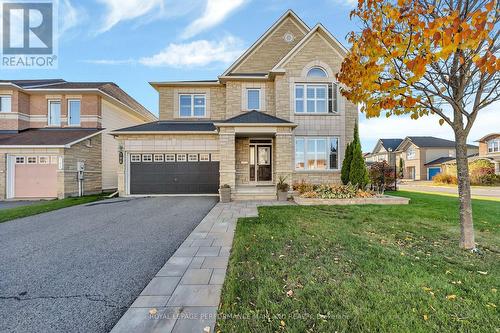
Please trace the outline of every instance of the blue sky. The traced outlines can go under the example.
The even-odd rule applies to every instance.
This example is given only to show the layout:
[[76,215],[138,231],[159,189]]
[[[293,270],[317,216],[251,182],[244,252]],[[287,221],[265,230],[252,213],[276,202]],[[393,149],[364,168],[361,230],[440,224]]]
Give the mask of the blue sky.
[[[59,0],[59,65],[57,69],[34,70],[0,70],[0,79],[61,78],[71,81],[114,81],[155,114],[158,109],[158,97],[156,91],[147,82],[154,81],[215,79],[280,16],[288,9],[292,9],[311,27],[321,21],[331,33],[347,46],[345,37],[349,31],[358,29],[348,18],[355,0],[316,0],[312,1],[296,0]],[[366,120],[361,116],[360,130],[365,151],[371,150],[378,137],[403,137],[407,135],[430,135],[453,139],[452,132],[446,126],[440,127],[437,118],[430,118],[414,121],[407,118],[379,119]],[[472,142],[487,133],[500,131],[498,119],[493,113],[498,108],[498,104],[491,107],[480,115],[470,137]]]

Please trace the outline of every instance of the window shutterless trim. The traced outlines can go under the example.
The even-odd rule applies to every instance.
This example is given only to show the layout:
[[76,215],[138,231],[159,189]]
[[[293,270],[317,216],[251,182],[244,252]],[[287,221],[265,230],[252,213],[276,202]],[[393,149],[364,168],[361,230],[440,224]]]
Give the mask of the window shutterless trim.
[[165,162],[172,163],[172,162],[176,162],[176,154],[165,154]]
[[[7,95],[3,94],[4,95],[0,95],[0,113],[7,113],[12,112],[12,97],[11,95]],[[9,105],[9,110],[3,110],[2,107],[2,99],[8,99],[10,100]]]
[[[54,127],[60,127],[61,125],[61,117],[62,105],[62,101],[59,99],[48,99],[47,102],[48,111],[47,116],[47,126]],[[57,124],[52,124],[51,108],[51,104],[54,103],[59,103],[59,123]]]
[[[261,103],[262,95],[261,95],[262,93],[261,88],[246,88],[246,106],[247,110],[252,110],[261,111],[262,107]],[[251,108],[249,104],[250,104],[249,93],[251,91],[257,91],[258,93],[258,108]]]
[[[38,163],[38,159],[37,156],[27,156],[26,160],[27,164],[36,164]],[[30,163],[30,158],[33,161],[31,162]]]
[[188,157],[187,158],[189,162],[198,162],[199,160],[198,154],[188,154]]
[[[187,155],[185,154],[176,154],[176,161],[179,162],[186,162],[187,160]],[[182,156],[184,157],[180,159],[179,157],[180,157]]]
[[[82,107],[81,99],[68,99],[67,102],[67,125],[70,126],[80,127],[81,125],[81,105]],[[71,124],[71,106],[70,108],[71,102],[79,102],[80,106],[79,114],[80,113],[79,119],[79,123],[77,124]]]
[[[340,140],[339,136],[296,136],[295,138],[294,161],[294,170],[297,172],[325,172],[338,171],[340,168],[339,154]],[[307,166],[307,154],[308,156],[307,145],[309,140],[316,140],[315,147],[314,155],[315,161],[315,165],[317,165],[317,158],[318,154],[317,145],[317,140],[326,140],[325,152],[319,152],[325,154],[327,169],[309,169]],[[302,139],[303,143],[303,149],[301,153],[303,157],[301,161],[304,165],[304,168],[297,168],[297,141]],[[332,153],[330,149],[330,145],[332,140],[336,139],[337,145],[337,149],[336,153]],[[336,155],[337,164],[335,168],[332,168],[331,161],[332,154]]]
[[131,154],[130,157],[130,161],[133,163],[137,163],[142,161],[141,159],[141,155],[139,154]]
[[[207,116],[207,103],[206,94],[200,93],[201,94],[192,93],[194,94],[186,93],[180,93],[178,98],[179,116],[181,118],[206,118]],[[190,114],[189,116],[185,116],[181,114],[181,98],[184,96],[190,96],[191,100],[191,107]],[[196,109],[194,101],[196,96],[197,97],[203,97],[204,103],[204,115],[200,116],[195,115],[195,109]]]
[[153,162],[153,158],[152,154],[143,154],[142,157],[142,162],[148,162],[146,163]]

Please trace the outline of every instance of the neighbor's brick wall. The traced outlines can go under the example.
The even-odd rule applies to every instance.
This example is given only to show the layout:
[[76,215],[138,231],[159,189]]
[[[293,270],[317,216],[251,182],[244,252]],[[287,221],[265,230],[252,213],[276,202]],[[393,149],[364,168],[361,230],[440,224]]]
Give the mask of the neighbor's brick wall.
[[85,195],[102,192],[102,157],[101,153],[102,143],[102,135],[98,135],[91,138],[91,144],[89,147],[87,140],[74,145],[64,151],[64,190],[65,196],[74,196],[78,195],[77,166],[77,162],[84,162],[85,164],[83,187]]
[[[271,35],[266,38],[261,45],[238,66],[233,71],[233,73],[266,73],[276,65],[305,35],[305,32],[300,30],[294,18],[289,18],[283,21]],[[295,40],[291,43],[286,42],[283,37],[287,32],[291,32],[295,36]]]

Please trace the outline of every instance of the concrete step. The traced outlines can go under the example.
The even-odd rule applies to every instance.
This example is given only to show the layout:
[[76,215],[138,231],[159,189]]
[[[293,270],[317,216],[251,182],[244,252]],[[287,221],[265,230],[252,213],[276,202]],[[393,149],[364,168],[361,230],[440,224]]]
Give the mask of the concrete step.
[[235,191],[232,194],[232,199],[240,201],[259,200],[277,200],[276,193],[276,188],[274,185],[264,186],[259,186],[241,185],[236,187]]

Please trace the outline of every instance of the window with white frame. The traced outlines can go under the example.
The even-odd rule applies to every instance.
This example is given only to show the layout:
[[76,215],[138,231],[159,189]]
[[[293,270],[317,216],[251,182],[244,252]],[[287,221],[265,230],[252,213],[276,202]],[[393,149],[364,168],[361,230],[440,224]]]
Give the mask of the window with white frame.
[[295,84],[295,113],[302,114],[310,113],[308,114],[321,113],[319,114],[335,113],[339,111],[338,86],[336,83],[322,84],[304,84]]
[[247,89],[247,109],[250,110],[260,110],[261,108],[261,90],[256,88],[249,88],[251,89]]
[[164,162],[164,155],[162,154],[154,154],[154,162]]
[[141,155],[139,154],[132,154],[131,157],[131,162],[136,163],[141,162]]
[[41,156],[37,159],[39,160],[39,164],[41,164],[46,165],[50,163],[50,158],[47,156]]
[[186,162],[187,158],[186,154],[177,154],[177,162]]
[[326,72],[323,68],[319,67],[314,67],[310,69],[307,74],[307,77],[318,78],[324,78],[328,77],[327,73]]
[[500,152],[500,139],[495,139],[488,141],[488,153],[491,153]]
[[18,164],[24,164],[25,162],[25,157],[23,156],[17,156],[15,159],[15,163]]
[[11,106],[12,108],[12,97],[9,95],[0,95],[0,112],[10,112],[12,111]]
[[188,161],[191,162],[198,162],[198,154],[188,154]]
[[142,162],[152,162],[153,159],[152,154],[143,154],[142,157]]
[[51,126],[60,126],[61,124],[61,101],[59,100],[49,100],[48,103],[48,125]]
[[335,170],[339,168],[339,155],[338,157],[339,139],[336,137],[297,137],[295,141],[295,170]]
[[80,126],[81,105],[81,101],[76,99],[72,99],[68,100],[68,125],[71,126]]
[[165,161],[168,162],[174,162],[176,161],[176,157],[175,154],[166,154],[165,157]]
[[180,94],[179,97],[179,109],[180,117],[206,117],[206,96],[202,94]]
[[205,154],[200,154],[199,159],[199,161],[203,162],[207,162],[210,161],[210,154],[204,153]]
[[28,156],[27,159],[27,164],[37,164],[37,157],[35,156]]
[[416,150],[412,147],[411,147],[407,150],[406,155],[407,160],[412,160],[416,158]]

